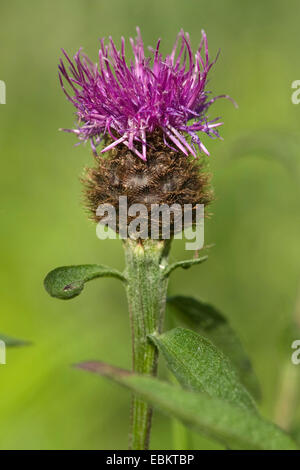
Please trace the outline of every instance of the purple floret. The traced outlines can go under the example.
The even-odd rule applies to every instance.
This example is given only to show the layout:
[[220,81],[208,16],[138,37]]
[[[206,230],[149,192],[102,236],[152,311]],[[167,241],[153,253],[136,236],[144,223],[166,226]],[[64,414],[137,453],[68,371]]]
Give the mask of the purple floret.
[[[59,76],[61,85],[67,97],[77,109],[78,127],[67,131],[75,133],[81,141],[90,140],[94,152],[104,136],[111,136],[112,142],[102,150],[102,153],[122,143],[146,161],[147,137],[156,130],[161,130],[166,144],[170,147],[178,149],[188,156],[189,152],[196,157],[195,146],[210,155],[197,133],[202,132],[211,137],[220,137],[216,129],[223,124],[216,119],[208,121],[206,115],[209,106],[218,98],[228,96],[222,95],[210,99],[205,89],[208,73],[215,61],[210,62],[209,58],[206,33],[202,30],[202,40],[196,53],[193,57],[189,35],[180,30],[171,54],[163,58],[159,51],[160,41],[159,39],[155,49],[151,49],[150,57],[145,57],[143,41],[138,27],[136,40],[130,39],[134,60],[127,65],[125,58],[125,41],[122,37],[121,51],[117,50],[113,41],[109,37],[109,45],[104,45],[104,39],[100,40],[99,63],[95,64],[79,50],[74,57],[73,63],[64,50],[63,51],[68,64],[68,71],[61,59],[59,67]],[[71,95],[67,92],[64,86],[64,78],[71,88]],[[137,142],[141,143],[142,153],[136,147]],[[179,52],[176,54],[179,45]]]

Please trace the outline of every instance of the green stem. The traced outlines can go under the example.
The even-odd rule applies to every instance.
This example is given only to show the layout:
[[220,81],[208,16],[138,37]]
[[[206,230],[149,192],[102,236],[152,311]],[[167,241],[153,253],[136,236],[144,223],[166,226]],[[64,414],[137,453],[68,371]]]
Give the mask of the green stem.
[[[124,243],[126,262],[127,294],[132,332],[133,371],[139,374],[157,375],[157,366],[158,352],[154,345],[148,340],[147,335],[161,332],[166,304],[167,278],[163,278],[163,272],[166,266],[170,242],[154,240],[146,240],[141,243],[128,239]],[[148,449],[150,436],[152,412],[152,408],[146,402],[133,395],[131,417],[130,442],[130,450],[143,450]]]

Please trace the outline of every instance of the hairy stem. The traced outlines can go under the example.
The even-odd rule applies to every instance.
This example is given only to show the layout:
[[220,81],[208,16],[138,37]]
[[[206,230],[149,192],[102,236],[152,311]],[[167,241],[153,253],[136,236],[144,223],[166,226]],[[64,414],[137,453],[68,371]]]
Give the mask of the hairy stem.
[[[126,261],[127,293],[132,333],[133,372],[155,376],[157,372],[157,366],[158,352],[154,345],[148,340],[147,335],[162,331],[166,300],[167,279],[163,277],[163,272],[166,266],[170,242],[154,240],[146,240],[141,243],[128,239],[124,243]],[[145,402],[137,397],[133,396],[132,403],[131,418],[130,441],[129,447],[133,450],[143,450],[148,449],[150,436],[152,412],[152,408]]]

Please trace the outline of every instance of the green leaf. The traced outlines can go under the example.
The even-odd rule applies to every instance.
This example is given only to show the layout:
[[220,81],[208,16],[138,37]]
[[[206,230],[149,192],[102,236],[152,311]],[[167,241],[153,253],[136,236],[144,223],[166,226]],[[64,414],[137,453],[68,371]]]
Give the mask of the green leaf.
[[208,256],[204,256],[204,257],[187,260],[180,261],[172,264],[169,266],[165,268],[165,271],[163,276],[164,278],[169,277],[172,272],[179,267],[184,269],[188,269],[191,267],[202,263],[208,259]]
[[210,396],[222,399],[236,405],[256,412],[256,407],[252,398],[239,380],[236,371],[226,356],[220,351],[207,339],[193,331],[181,328],[176,328],[160,335],[151,335],[150,338],[164,356],[167,362],[168,367],[174,374],[182,386],[194,390],[208,393]]
[[271,423],[261,418],[257,414],[223,401],[217,398],[213,398],[203,393],[183,389],[178,386],[170,384],[148,376],[139,376],[100,362],[87,362],[75,366],[109,378],[124,386],[145,400],[156,406],[169,415],[177,418],[193,429],[212,438],[233,449],[258,450],[297,450],[297,446],[287,434]]
[[175,313],[183,320],[184,324],[194,329],[205,336],[212,341],[214,345],[224,353],[228,357],[236,368],[240,379],[243,384],[257,400],[260,398],[260,388],[256,377],[254,373],[250,362],[239,339],[227,320],[216,308],[206,303],[191,297],[180,296],[168,297],[168,304],[173,308]]
[[28,345],[30,344],[30,342],[10,337],[0,333],[0,341],[2,341],[4,342],[6,347],[14,347]]
[[77,266],[66,266],[57,268],[48,273],[44,281],[44,285],[46,290],[51,296],[62,299],[68,299],[73,298],[79,295],[83,289],[85,282],[86,282],[99,277],[114,277],[123,281],[127,280],[119,271],[100,265],[79,265]]

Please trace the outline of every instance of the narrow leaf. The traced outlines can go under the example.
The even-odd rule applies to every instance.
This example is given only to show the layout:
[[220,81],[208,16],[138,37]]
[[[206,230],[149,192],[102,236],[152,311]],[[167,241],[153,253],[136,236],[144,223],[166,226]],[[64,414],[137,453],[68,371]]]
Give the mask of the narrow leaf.
[[253,371],[250,360],[246,354],[242,345],[239,339],[227,320],[216,308],[204,302],[190,297],[180,296],[168,297],[168,303],[174,310],[175,314],[179,315],[184,324],[194,329],[211,340],[213,344],[225,354],[236,368],[240,379],[243,384],[256,399],[260,399],[260,388],[256,377]]
[[44,281],[44,285],[46,290],[51,296],[62,299],[68,299],[73,298],[80,294],[83,289],[85,282],[86,282],[99,277],[114,277],[123,281],[127,279],[118,271],[102,265],[79,265],[77,266],[66,266],[57,268],[48,273]]
[[161,335],[151,335],[150,338],[162,353],[166,359],[168,367],[174,374],[182,386],[194,390],[208,393],[210,396],[219,398],[246,409],[256,411],[256,407],[252,398],[244,387],[240,382],[235,369],[225,355],[220,351],[207,339],[193,331],[181,328],[176,328]]
[[232,449],[269,450],[296,450],[297,446],[287,434],[274,425],[264,420],[255,413],[240,408],[216,398],[212,398],[205,394],[184,389],[148,376],[139,376],[100,362],[86,362],[76,366],[109,378],[124,386],[145,400],[156,406],[169,415],[176,417],[192,428],[228,446]]
[[208,256],[204,256],[204,257],[187,260],[180,261],[172,264],[166,268],[164,274],[164,278],[168,277],[175,269],[180,268],[187,269],[195,265],[201,264],[202,263],[208,259]]

